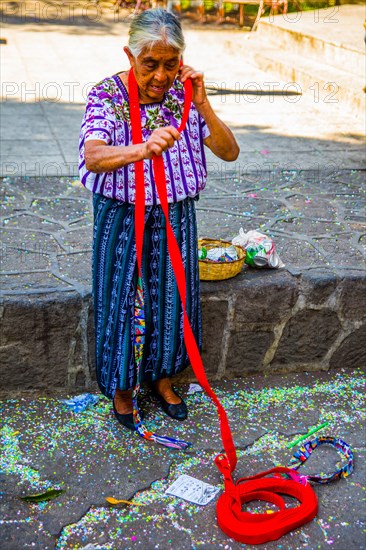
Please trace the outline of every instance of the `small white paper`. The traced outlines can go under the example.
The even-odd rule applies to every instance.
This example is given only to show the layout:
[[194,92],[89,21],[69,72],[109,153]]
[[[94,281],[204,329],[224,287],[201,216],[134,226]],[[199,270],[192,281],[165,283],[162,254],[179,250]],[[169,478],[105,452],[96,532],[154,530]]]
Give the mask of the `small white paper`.
[[219,493],[220,489],[188,475],[183,474],[167,489],[165,493],[178,497],[198,505],[207,505]]
[[187,395],[193,394],[199,392],[203,392],[203,388],[198,384],[194,383],[191,383],[188,389]]

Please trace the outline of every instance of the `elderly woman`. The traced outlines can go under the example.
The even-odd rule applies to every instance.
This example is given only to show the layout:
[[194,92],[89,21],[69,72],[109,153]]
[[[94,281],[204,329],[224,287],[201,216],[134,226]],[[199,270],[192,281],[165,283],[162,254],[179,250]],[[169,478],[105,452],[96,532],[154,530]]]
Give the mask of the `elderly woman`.
[[[166,225],[155,184],[152,162],[153,155],[163,156],[169,207],[169,220],[182,253],[187,283],[187,312],[198,346],[201,347],[201,328],[195,203],[206,182],[205,145],[222,160],[234,161],[240,150],[231,132],[215,114],[206,95],[202,73],[180,62],[185,45],[180,22],[175,16],[162,9],[153,9],[142,12],[134,18],[130,26],[128,47],[124,48],[137,83],[143,142],[133,144],[131,134],[129,83],[129,71],[123,71],[105,79],[93,87],[89,94],[80,137],[80,175],[82,183],[93,193],[94,217],[93,256],[93,295],[95,314],[96,358],[97,379],[101,392],[112,400],[116,419],[129,429],[134,429],[132,410],[132,390],[137,382],[149,382],[165,413],[174,419],[183,420],[187,417],[187,405],[174,390],[170,378],[184,369],[189,362],[183,338],[182,308],[167,248]],[[138,278],[134,226],[135,190],[135,163],[143,159],[146,202],[142,270],[145,343],[138,381],[134,349],[135,304]],[[180,135],[177,129],[181,121],[184,95],[183,83],[190,78],[193,85],[193,95],[186,127]]]

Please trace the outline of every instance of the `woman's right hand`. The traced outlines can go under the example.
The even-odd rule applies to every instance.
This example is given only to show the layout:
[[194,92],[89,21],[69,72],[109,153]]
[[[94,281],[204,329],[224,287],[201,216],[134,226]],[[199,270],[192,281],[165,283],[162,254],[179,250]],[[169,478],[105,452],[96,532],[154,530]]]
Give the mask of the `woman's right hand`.
[[175,141],[180,139],[180,134],[177,129],[172,126],[165,126],[157,129],[153,131],[148,141],[144,143],[143,158],[147,159],[151,159],[154,155],[161,156],[164,151],[173,146]]

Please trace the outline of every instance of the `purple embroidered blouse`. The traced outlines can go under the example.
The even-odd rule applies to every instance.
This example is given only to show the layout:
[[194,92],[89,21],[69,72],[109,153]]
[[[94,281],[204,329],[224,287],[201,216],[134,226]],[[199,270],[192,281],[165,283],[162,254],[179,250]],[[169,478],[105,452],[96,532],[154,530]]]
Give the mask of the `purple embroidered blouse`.
[[[79,147],[79,171],[82,184],[90,191],[125,202],[135,203],[135,187],[134,164],[129,164],[112,172],[96,174],[87,170],[85,164],[84,151],[85,141],[93,139],[103,140],[108,145],[128,146],[132,144],[128,92],[117,74],[105,79],[93,87],[89,94],[80,134]],[[204,189],[207,175],[203,140],[210,135],[205,122],[192,103],[187,124],[179,141],[175,141],[174,146],[163,154],[167,185],[168,202],[177,202],[196,195]],[[184,93],[183,85],[176,79],[161,103],[144,104],[140,105],[143,141],[147,141],[154,129],[168,125],[179,126],[182,115]],[[155,186],[151,160],[144,159],[145,185],[145,199],[147,205],[161,204]]]

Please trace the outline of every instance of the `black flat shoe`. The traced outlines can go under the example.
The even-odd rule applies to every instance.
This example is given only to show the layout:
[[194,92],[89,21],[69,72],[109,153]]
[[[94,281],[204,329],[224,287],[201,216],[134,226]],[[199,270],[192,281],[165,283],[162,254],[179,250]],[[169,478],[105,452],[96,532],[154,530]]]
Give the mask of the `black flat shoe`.
[[124,414],[118,413],[115,406],[114,399],[113,400],[113,408],[115,416],[119,423],[120,423],[127,428],[131,430],[135,430],[135,427],[132,413]]
[[158,400],[164,412],[169,416],[174,419],[179,420],[185,420],[188,414],[188,410],[186,405],[183,399],[174,391],[175,395],[181,399],[181,403],[177,404],[171,404],[166,401],[163,397],[154,390],[154,393]]

